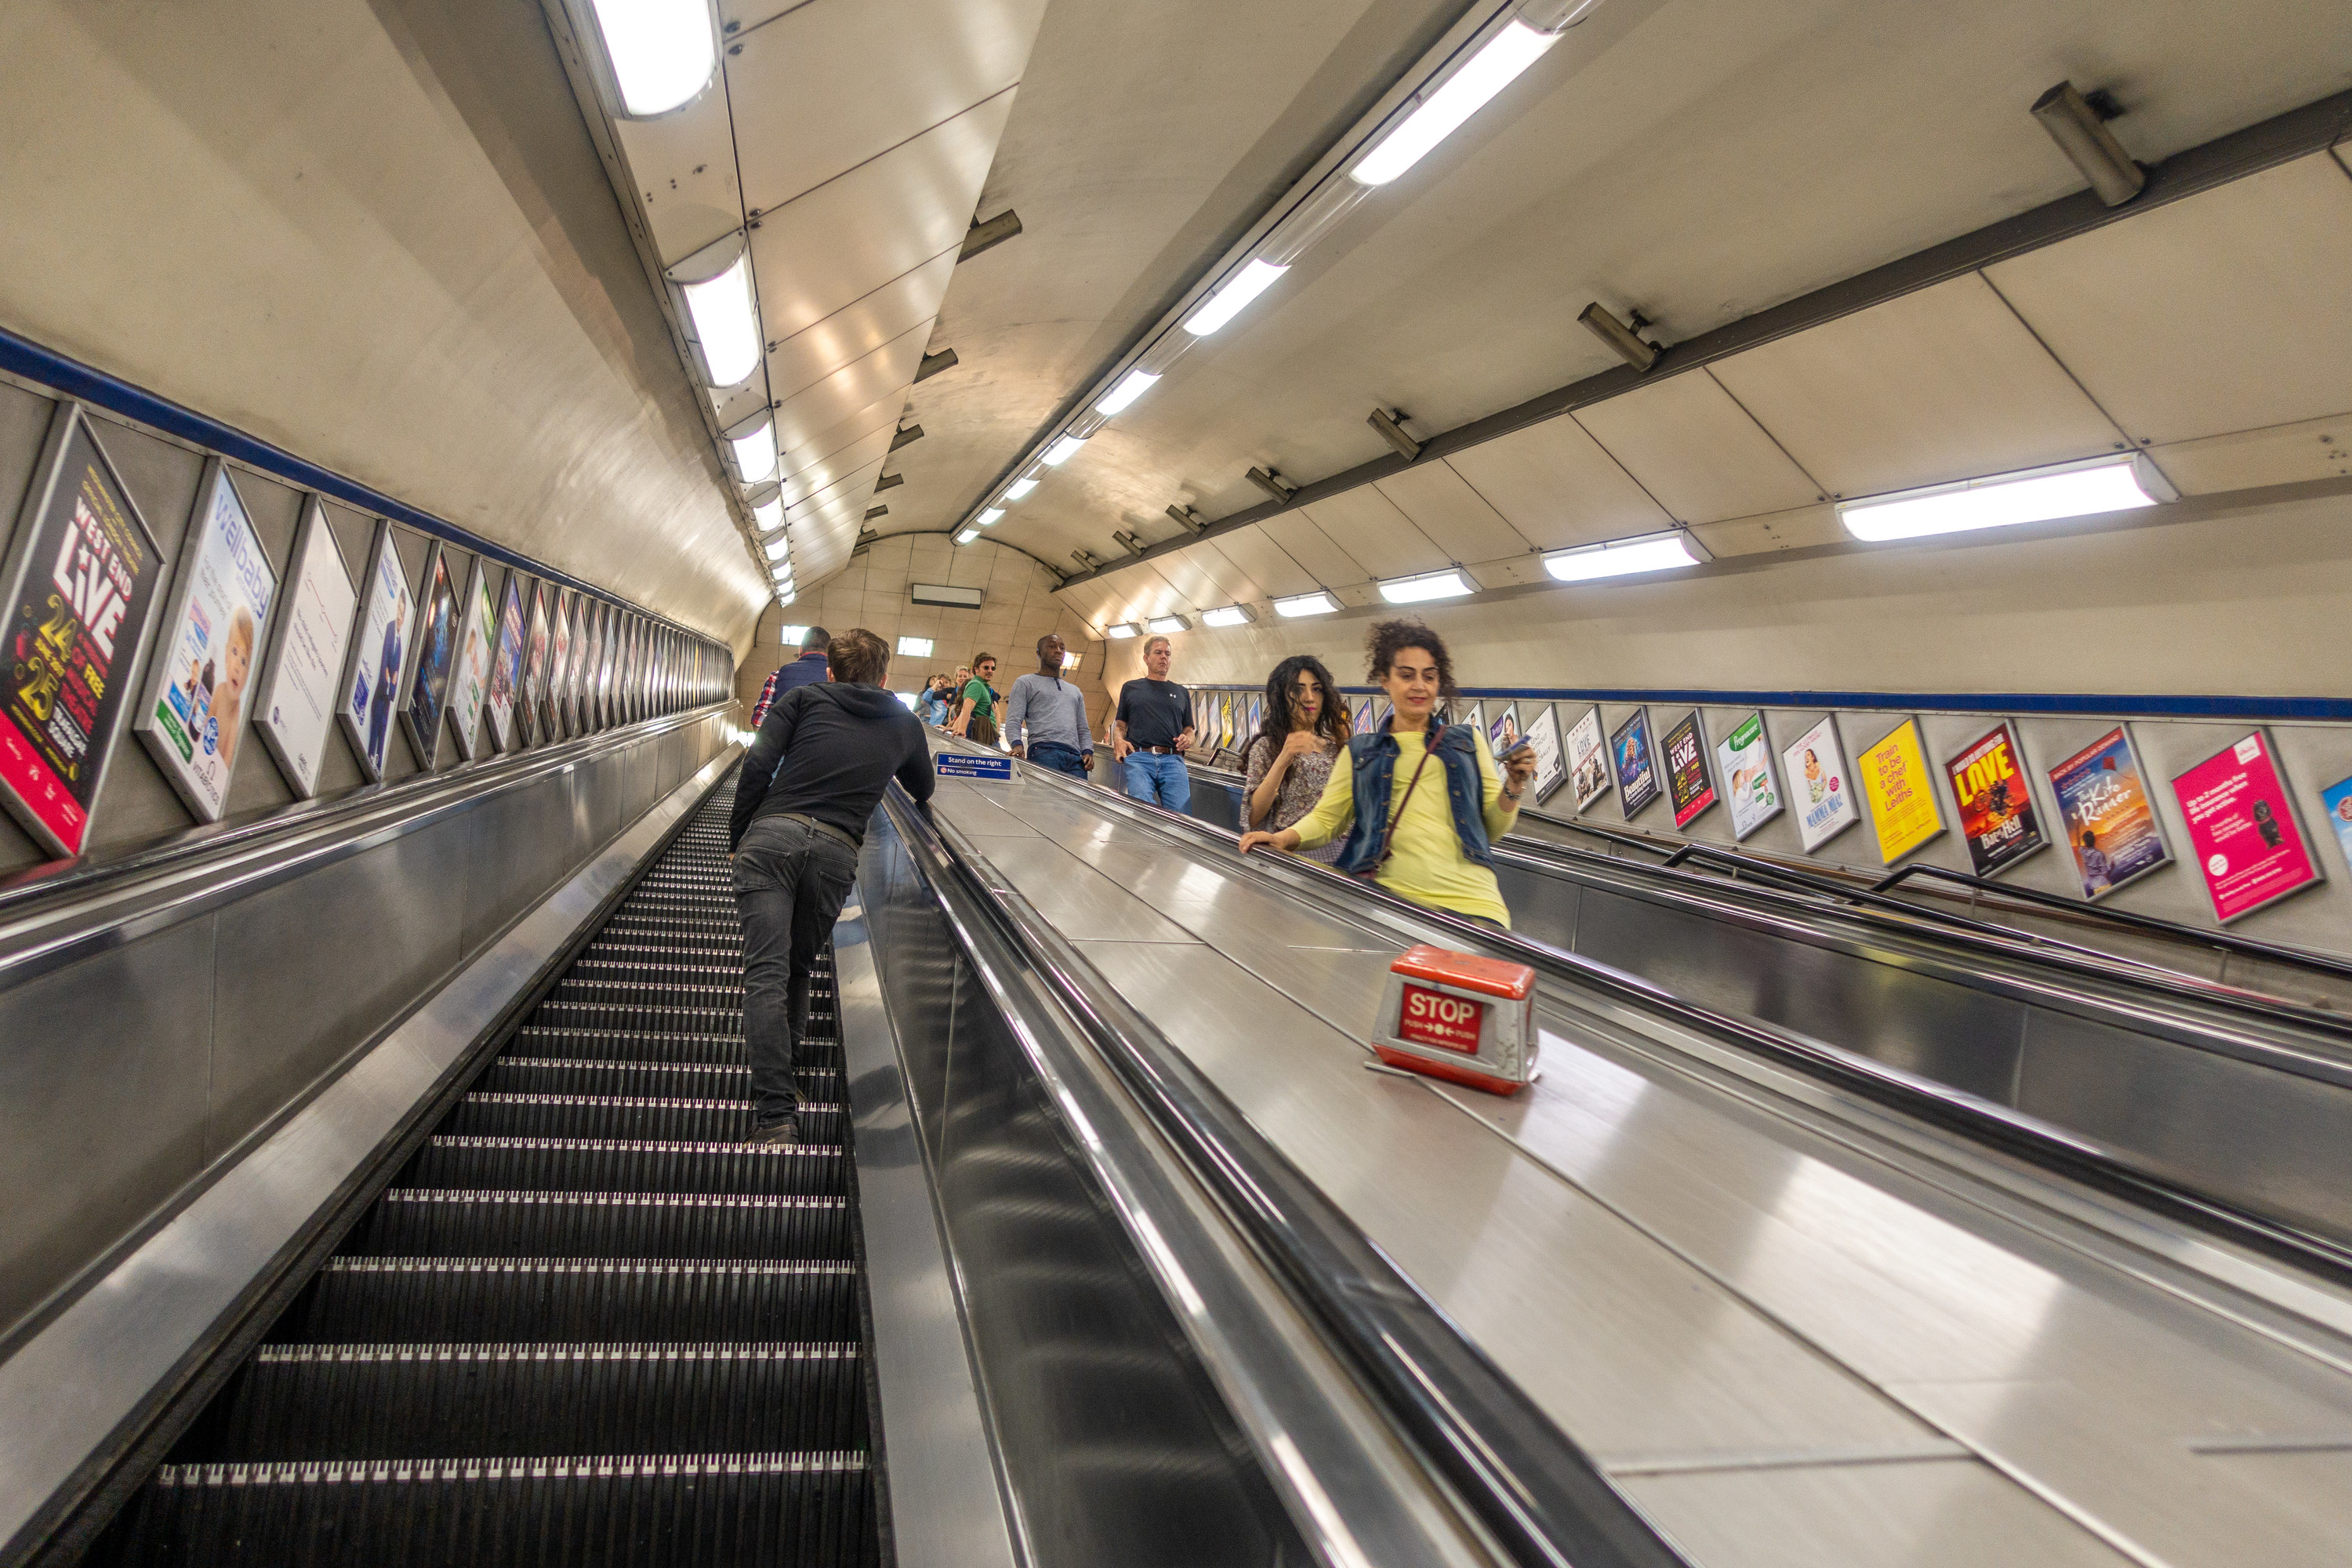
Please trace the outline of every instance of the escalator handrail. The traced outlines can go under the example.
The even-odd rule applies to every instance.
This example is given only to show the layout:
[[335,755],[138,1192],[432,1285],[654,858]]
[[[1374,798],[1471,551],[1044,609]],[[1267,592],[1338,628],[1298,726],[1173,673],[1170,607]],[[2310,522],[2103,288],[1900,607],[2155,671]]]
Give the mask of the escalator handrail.
[[[2306,1269],[2340,1286],[2352,1286],[2352,1247],[2193,1190],[2101,1142],[1989,1100],[1806,1036],[1694,1004],[1637,976],[1518,933],[1488,928],[1444,910],[1411,902],[1377,886],[1303,857],[1283,856],[1257,863],[1256,873],[1268,879],[1295,876],[1313,889],[1355,900],[1441,931],[1450,943],[1494,952],[1532,966],[1548,978],[1579,988],[1993,1149],[2037,1168],[2147,1208],[2231,1245]],[[1202,840],[1233,854],[1237,835],[1155,805],[1116,795],[1107,802],[1174,837]],[[1031,777],[1046,777],[1074,790],[1089,787],[1044,770],[1031,770]],[[1238,864],[1250,868],[1254,858],[1234,854]]]
[[1542,1568],[1687,1568],[1687,1560],[1653,1529],[1586,1455],[1426,1295],[1014,889],[974,868],[985,857],[950,825],[936,822],[893,784],[884,805],[899,835],[966,891],[1083,1030],[1087,1042],[1316,1321],[1328,1342],[1519,1564]]
[[732,703],[729,699],[547,746],[385,784],[365,785],[325,801],[308,801],[230,827],[192,829],[115,859],[71,863],[68,869],[0,890],[0,990],[7,989],[114,942],[130,941],[379,841],[419,829],[452,812],[470,809],[593,758],[706,720]]

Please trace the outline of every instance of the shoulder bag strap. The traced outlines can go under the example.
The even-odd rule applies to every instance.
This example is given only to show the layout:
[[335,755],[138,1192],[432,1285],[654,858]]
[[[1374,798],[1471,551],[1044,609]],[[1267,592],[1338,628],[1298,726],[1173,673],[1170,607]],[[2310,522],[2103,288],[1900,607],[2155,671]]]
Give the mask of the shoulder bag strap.
[[1365,875],[1375,878],[1394,853],[1396,827],[1412,798],[1423,772],[1431,758],[1427,748],[1411,775],[1406,792],[1388,821],[1379,858]]

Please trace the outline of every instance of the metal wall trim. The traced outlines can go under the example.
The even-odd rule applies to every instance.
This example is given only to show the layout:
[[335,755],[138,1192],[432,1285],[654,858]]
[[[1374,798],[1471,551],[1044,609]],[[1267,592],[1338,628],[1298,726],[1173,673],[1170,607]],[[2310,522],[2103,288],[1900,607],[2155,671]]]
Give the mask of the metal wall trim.
[[[2352,698],[2240,695],[1977,692],[1914,692],[1639,688],[1513,688],[1465,686],[1459,689],[1464,699],[1708,706],[2024,714],[2116,719],[2158,718],[2299,721],[2352,721]],[[1349,685],[1340,690],[1355,696],[1385,696],[1376,688]],[[1256,692],[1260,688],[1215,683],[1199,689]]]
[[466,1068],[511,1005],[525,996],[733,763],[723,752],[625,832],[271,1135],[0,1364],[0,1561],[16,1561],[103,1479],[106,1457],[146,1424],[320,1225],[417,1107]]

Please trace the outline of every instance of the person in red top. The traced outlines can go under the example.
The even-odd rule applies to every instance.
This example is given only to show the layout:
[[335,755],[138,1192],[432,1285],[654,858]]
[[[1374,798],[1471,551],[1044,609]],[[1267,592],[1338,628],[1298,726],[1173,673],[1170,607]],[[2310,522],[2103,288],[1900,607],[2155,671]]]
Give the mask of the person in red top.
[[799,658],[782,666],[768,678],[751,715],[751,728],[756,731],[777,699],[801,686],[830,679],[827,650],[831,635],[822,626],[810,626],[804,636]]

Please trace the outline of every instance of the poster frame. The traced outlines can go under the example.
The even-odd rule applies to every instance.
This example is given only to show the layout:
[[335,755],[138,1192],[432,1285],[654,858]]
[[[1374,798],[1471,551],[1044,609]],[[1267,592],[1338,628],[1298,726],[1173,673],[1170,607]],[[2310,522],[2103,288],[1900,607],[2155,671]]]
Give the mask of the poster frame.
[[[341,695],[339,682],[330,675],[328,721],[320,738],[312,778],[302,780],[289,746],[270,719],[297,619],[290,612],[278,616],[261,677],[255,684],[255,715],[251,725],[296,799],[316,798],[318,774],[323,771],[327,746],[336,733],[335,709]],[[341,672],[356,622],[360,595],[320,495],[311,491],[306,495],[280,594],[282,606],[299,601],[314,550],[322,549],[349,593],[352,604],[340,628],[340,641],[330,661],[331,671]]]
[[561,742],[572,739],[575,731],[572,709],[572,681],[578,653],[578,596],[574,590],[558,585],[552,612],[548,701],[549,730],[551,740]]
[[2107,732],[2043,772],[2058,808],[2055,826],[2064,837],[2069,860],[2074,866],[2077,883],[2084,879],[2067,808],[2066,794],[2057,781],[2060,771],[2093,753],[2106,751],[2113,743],[2120,743],[2130,757],[2139,795],[2145,805],[2159,852],[2156,858],[2121,879],[2111,879],[2107,886],[2095,892],[2086,888],[2082,895],[2087,902],[2096,902],[2174,862],[2175,857],[2155,793],[2150,789],[2148,770],[2126,723],[2118,722]]
[[[1522,733],[1534,751],[1538,761],[1538,773],[1530,784],[1534,792],[1534,804],[1539,806],[1568,782],[1570,774],[1563,735],[1559,728],[1556,706],[1547,700],[1537,718]],[[1549,775],[1544,770],[1547,755],[1554,765]],[[1549,748],[1539,733],[1546,731],[1549,733]]]
[[[404,675],[398,715],[419,762],[421,773],[436,772],[441,731],[447,706],[446,686],[437,702],[438,710],[427,723],[420,726],[415,710],[415,688],[425,670],[423,641],[429,627],[433,603],[437,588],[448,587],[453,622],[457,609],[457,593],[451,582],[446,545],[436,539],[428,552],[416,605],[415,657]],[[454,679],[457,653],[453,642],[449,651],[448,679]]]
[[2186,825],[2189,815],[2180,789],[2180,780],[2242,745],[2247,739],[2259,738],[2263,754],[2277,782],[2286,828],[2296,837],[2312,872],[2309,878],[2226,915],[2221,915],[2211,876],[2199,858],[2194,826],[2189,824],[2189,858],[2206,891],[2208,908],[2213,910],[2217,923],[2225,928],[2293,897],[2325,884],[2327,879],[2324,860],[2313,842],[2295,797],[2293,784],[2266,725],[2255,724],[2242,734],[2172,775],[2168,782]]
[[509,754],[520,749],[515,714],[521,699],[522,667],[527,632],[527,613],[520,588],[527,575],[516,568],[508,568],[499,596],[499,647],[494,655],[488,692],[495,692],[499,683],[499,664],[506,661],[505,638],[508,609],[512,608],[515,615],[516,639],[511,665],[506,673],[506,687],[509,694],[508,708],[501,722],[495,702],[486,694],[486,707],[491,721],[491,740],[496,752]]
[[[1489,751],[1498,761],[1524,735],[1519,724],[1517,702],[1510,701],[1485,725],[1485,734]],[[1511,738],[1507,743],[1503,738],[1503,732],[1507,726]]]
[[[1776,748],[1784,774],[1783,784],[1791,800],[1803,770],[1790,761],[1792,753],[1825,743],[1830,749],[1836,766],[1829,770],[1833,783],[1842,784],[1845,810],[1835,825],[1815,837],[1810,837],[1802,809],[1796,814],[1801,851],[1810,856],[1864,820],[1851,766],[1843,754],[1843,744],[1835,710],[1830,710],[1786,746]],[[1815,740],[1826,731],[1826,741]]]
[[399,557],[397,537],[391,521],[379,518],[357,600],[343,673],[337,692],[337,719],[364,778],[372,783],[383,780],[387,770],[369,755],[364,727],[352,715],[347,696],[360,670],[366,639],[361,635],[371,618],[372,597],[388,555],[409,605],[400,638],[404,666],[386,721],[386,763],[390,761],[389,741],[399,726],[398,714],[414,658],[414,639],[418,602]]
[[1866,803],[1883,866],[1891,868],[1949,832],[1936,776],[1941,771],[1929,763],[1924,732],[1915,713],[1903,716],[1879,739],[1861,750],[1864,757],[1895,742],[1907,728],[1910,732],[1910,750],[1916,755],[1929,812],[1934,821],[1933,829],[1912,839],[1890,854],[1880,804],[1865,782],[1869,775],[1857,767],[1856,782],[1861,799]]
[[[1717,805],[1719,797],[1712,770],[1709,744],[1700,711],[1696,706],[1668,728],[1659,742],[1667,761],[1667,793],[1675,829],[1679,832]],[[1698,784],[1686,801],[1672,761],[1671,747],[1675,736],[1687,729]]]
[[109,663],[110,679],[118,663],[125,675],[124,698],[102,724],[104,735],[89,737],[96,762],[86,805],[76,805],[81,815],[79,841],[68,843],[46,823],[13,785],[0,781],[0,801],[28,835],[57,858],[75,858],[88,850],[125,723],[134,710],[128,679],[141,672],[157,617],[153,605],[168,563],[131,491],[99,436],[98,424],[78,399],[58,398],[0,572],[0,627],[4,627],[37,563],[36,540],[64,479],[68,456],[78,435],[87,441],[104,480],[149,552],[151,575],[142,586],[144,597],[127,606],[123,622],[133,626],[127,656]]
[[2333,784],[2322,786],[2320,793],[2322,817],[2336,845],[2341,858],[2352,868],[2352,774]]
[[[2041,803],[2032,788],[2032,770],[2027,761],[2021,736],[2012,720],[2003,716],[1990,728],[1951,752],[1941,764],[1944,783],[1950,789],[1957,815],[1958,834],[1969,858],[1970,873],[1981,879],[1992,879],[2051,847],[2052,841],[2044,827]],[[2006,746],[2019,784],[2024,791],[2032,841],[1990,866],[1980,860],[1974,836],[1969,831],[1969,810],[1966,797],[1961,795],[1960,760],[1999,737]]]
[[[543,720],[540,706],[547,675],[547,658],[551,649],[551,627],[547,605],[548,584],[534,578],[527,578],[522,655],[518,690],[518,750],[530,749],[544,743]],[[539,657],[534,666],[532,647],[534,626],[546,635],[537,649]]]
[[[1664,794],[1658,777],[1657,752],[1647,704],[1635,705],[1624,722],[1609,731],[1609,753],[1624,820],[1631,822],[1636,815]],[[1619,742],[1621,736],[1631,735],[1638,731],[1641,741],[1643,781],[1648,788],[1637,800],[1624,773]]]
[[[1715,743],[1715,756],[1720,778],[1718,791],[1734,830],[1735,842],[1742,842],[1788,810],[1787,792],[1776,768],[1772,735],[1764,711],[1760,708],[1748,710],[1748,714],[1727,728],[1723,738]],[[1733,780],[1734,770],[1727,751],[1734,740],[1752,724],[1757,731],[1757,748],[1772,799],[1769,807],[1743,826]]]
[[[485,638],[484,665],[480,677],[482,698],[475,711],[475,733],[469,736],[458,721],[456,693],[466,670],[467,637],[461,637],[450,676],[451,699],[445,704],[452,732],[457,742],[460,759],[470,762],[495,752],[495,746],[477,745],[488,710],[489,673],[496,656],[495,637],[497,627],[495,613],[490,619],[490,636]],[[496,569],[478,553],[467,576],[467,590],[461,602],[470,616],[478,612],[481,599],[488,594],[494,612],[498,602],[490,588],[490,572]],[[467,628],[468,637],[473,628],[469,619]]]
[[1607,731],[1598,704],[1588,704],[1586,711],[1563,735],[1563,752],[1567,758],[1570,780],[1574,780],[1580,764],[1575,755],[1574,743],[1577,734],[1589,723],[1591,727],[1592,744],[1585,758],[1599,761],[1599,784],[1588,794],[1579,784],[1574,797],[1576,813],[1583,814],[1614,788],[1615,781]]
[[[247,531],[256,557],[268,574],[270,588],[248,657],[247,676],[240,704],[240,722],[249,729],[264,651],[276,632],[272,616],[282,597],[283,575],[270,559],[251,513],[225,461],[216,456],[205,459],[190,520],[174,559],[172,585],[158,627],[168,631],[179,627],[194,595],[197,563],[213,541],[220,493],[225,489]],[[243,741],[232,742],[232,757],[223,779],[220,802],[205,802],[193,787],[156,719],[156,710],[175,680],[169,656],[160,652],[144,673],[143,693],[132,721],[132,731],[175,795],[199,824],[216,822],[226,816],[238,763],[243,759]]]

